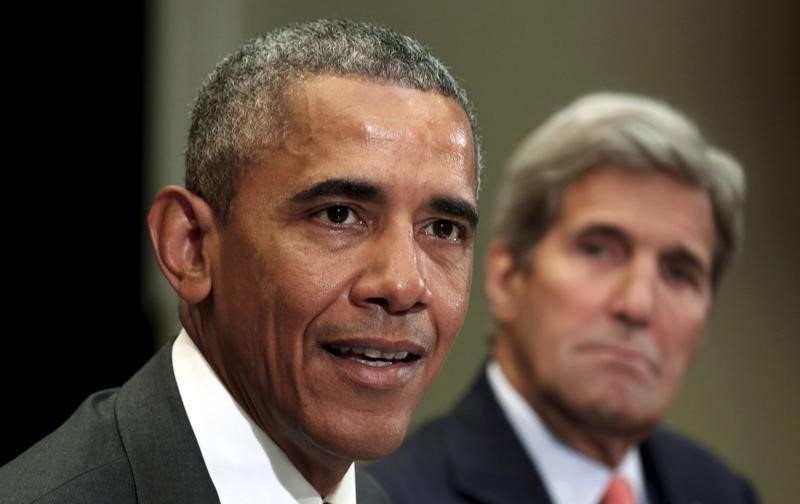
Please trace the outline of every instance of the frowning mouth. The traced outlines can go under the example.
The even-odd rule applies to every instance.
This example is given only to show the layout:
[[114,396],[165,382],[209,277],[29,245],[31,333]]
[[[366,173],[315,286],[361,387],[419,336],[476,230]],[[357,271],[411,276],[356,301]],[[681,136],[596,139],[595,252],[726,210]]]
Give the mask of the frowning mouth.
[[594,343],[581,346],[582,352],[589,354],[599,355],[612,360],[619,364],[651,373],[656,375],[660,373],[660,367],[657,360],[643,352],[623,345],[607,343]]
[[374,348],[333,344],[326,344],[321,347],[331,354],[340,358],[352,360],[365,365],[373,367],[383,367],[398,364],[414,362],[420,358],[419,354],[409,351],[404,350],[396,351],[384,351]]

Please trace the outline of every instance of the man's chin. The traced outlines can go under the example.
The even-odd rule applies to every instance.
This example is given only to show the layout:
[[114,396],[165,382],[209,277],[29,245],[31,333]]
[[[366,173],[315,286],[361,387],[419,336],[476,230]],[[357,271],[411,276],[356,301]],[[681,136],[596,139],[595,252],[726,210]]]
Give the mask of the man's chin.
[[371,460],[381,458],[395,451],[401,444],[407,432],[409,421],[398,421],[394,419],[373,419],[368,422],[358,422],[354,420],[346,426],[341,425],[332,432],[322,434],[317,442],[329,451],[349,460]]
[[[649,433],[661,420],[665,410],[663,397],[656,388],[644,386],[640,383],[623,380],[619,382],[611,382],[595,389],[595,393],[588,395],[582,408],[590,423],[600,426],[611,432],[616,432],[620,434],[631,433]],[[598,381],[598,385],[603,384]]]
[[384,442],[380,444],[375,444],[360,446],[353,450],[352,455],[353,460],[361,460],[366,461],[380,459],[390,454],[399,448],[405,436],[399,437],[393,442]]
[[574,424],[580,425],[585,429],[610,435],[635,439],[644,438],[657,426],[661,419],[662,410],[648,401],[620,394],[614,395],[600,394],[595,396],[569,401],[560,402],[560,408],[563,414]]
[[639,440],[643,439],[656,427],[660,420],[660,415],[648,408],[638,408],[630,405],[612,404],[606,403],[604,404],[597,404],[585,410],[581,415],[586,426],[592,426],[596,429],[603,430],[609,434]]

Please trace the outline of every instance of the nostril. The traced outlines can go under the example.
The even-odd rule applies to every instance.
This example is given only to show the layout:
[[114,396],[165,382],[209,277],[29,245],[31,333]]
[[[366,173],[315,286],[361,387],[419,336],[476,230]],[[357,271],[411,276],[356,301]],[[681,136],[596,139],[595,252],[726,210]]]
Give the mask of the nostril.
[[406,308],[393,305],[388,299],[379,297],[373,297],[365,300],[366,303],[379,306],[387,312],[396,315],[401,315],[418,312],[424,310],[426,305],[425,303],[419,301],[415,303],[410,307]]
[[424,310],[427,304],[420,302],[415,303],[411,308],[406,311],[408,313],[415,313]]
[[384,310],[389,311],[389,302],[386,298],[376,297],[366,298],[365,302],[370,304],[374,304],[379,306],[383,308]]
[[621,312],[616,314],[616,319],[628,328],[633,329],[642,329],[648,327],[648,321],[647,317],[641,316],[641,317],[632,315],[629,313]]

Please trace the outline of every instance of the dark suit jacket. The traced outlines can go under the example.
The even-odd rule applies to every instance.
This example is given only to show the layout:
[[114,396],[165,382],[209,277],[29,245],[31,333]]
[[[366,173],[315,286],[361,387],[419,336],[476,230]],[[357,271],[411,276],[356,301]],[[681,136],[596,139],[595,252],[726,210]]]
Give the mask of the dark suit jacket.
[[[515,434],[496,400],[483,371],[480,377],[465,397],[450,414],[425,425],[409,438],[397,452],[365,468],[377,478],[395,504],[412,503],[551,503],[537,471]],[[746,482],[733,474],[709,453],[682,437],[664,430],[659,430],[641,446],[642,460],[648,487],[648,495],[652,504],[702,504],[719,503],[732,504],[758,502],[754,492]]]
[[[17,458],[0,469],[0,500],[3,504],[20,503],[111,503],[115,504],[138,503],[145,504],[154,503],[218,504],[219,500],[181,401],[172,369],[171,345],[167,345],[120,389],[99,392],[90,396],[62,426]],[[359,470],[356,478],[358,503],[388,503],[385,493],[371,477]]]

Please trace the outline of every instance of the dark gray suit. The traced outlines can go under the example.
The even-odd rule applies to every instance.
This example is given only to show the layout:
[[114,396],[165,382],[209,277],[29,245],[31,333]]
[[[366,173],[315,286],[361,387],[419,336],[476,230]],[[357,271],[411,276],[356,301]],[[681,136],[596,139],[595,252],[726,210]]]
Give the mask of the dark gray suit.
[[[120,389],[101,391],[89,397],[61,427],[14,460],[0,469],[0,500],[3,504],[20,503],[142,503],[218,504],[219,500],[182,404],[172,370],[171,345],[167,345]],[[356,478],[358,503],[388,503],[385,493],[371,477],[359,470]]]
[[[409,438],[397,452],[365,469],[377,478],[395,504],[414,503],[551,503],[537,470],[524,450],[496,400],[483,371],[480,377],[465,397],[449,415],[425,425]],[[757,498],[748,483],[732,473],[709,453],[682,437],[664,430],[659,430],[640,447],[647,484],[648,496],[652,504],[740,504],[757,502]]]

